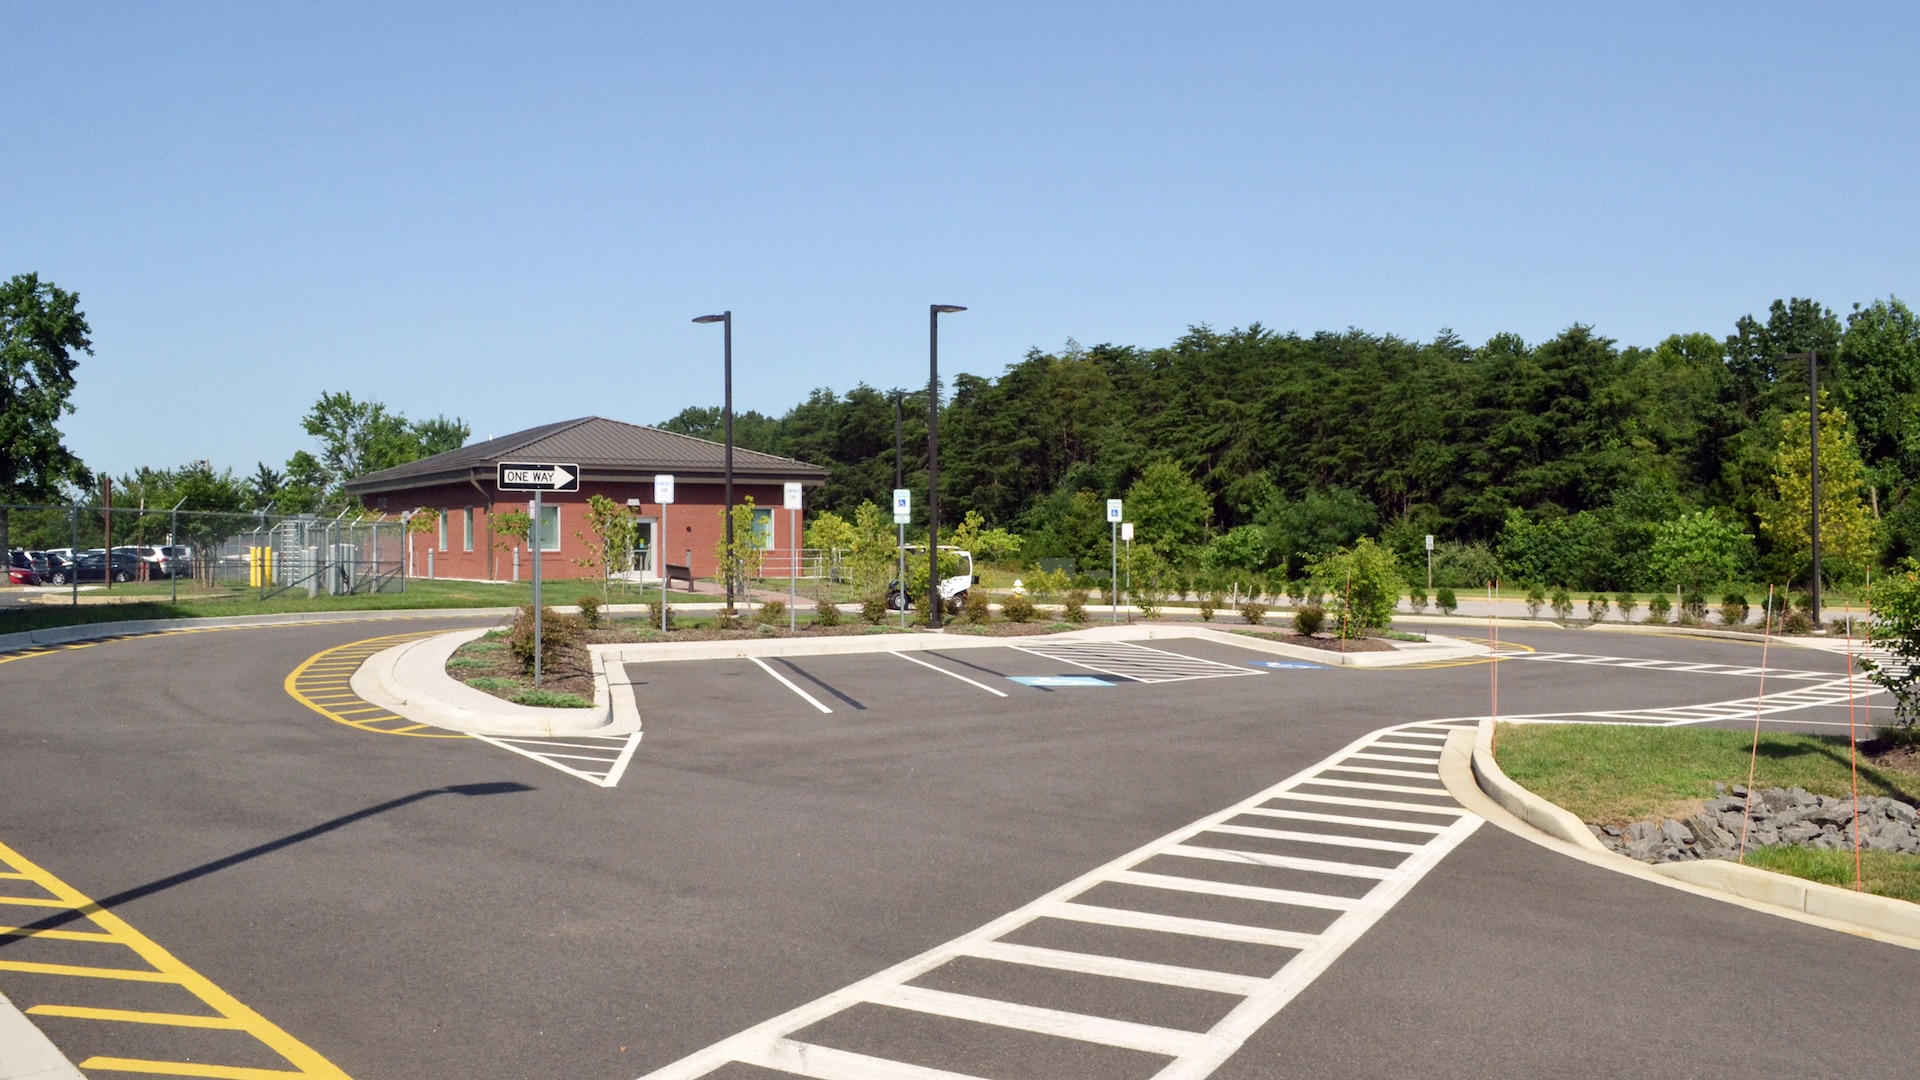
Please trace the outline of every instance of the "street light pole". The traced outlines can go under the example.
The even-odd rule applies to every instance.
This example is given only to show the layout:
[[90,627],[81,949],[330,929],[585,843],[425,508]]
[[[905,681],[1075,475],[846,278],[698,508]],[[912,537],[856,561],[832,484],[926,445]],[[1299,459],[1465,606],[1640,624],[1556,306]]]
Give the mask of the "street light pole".
[[1810,618],[1815,634],[1822,632],[1821,607],[1822,602],[1819,504],[1820,490],[1818,447],[1819,428],[1817,354],[1812,351],[1784,354],[1783,359],[1806,360],[1809,366],[1810,522],[1811,571],[1810,594]]
[[[904,631],[907,623],[908,591],[904,537],[905,523],[897,524],[897,556],[898,568],[897,591],[901,616],[901,626]],[[896,388],[894,395],[896,429],[895,466],[896,475],[894,488],[896,492],[903,489],[903,419],[902,406],[903,392]]]
[[940,314],[961,312],[968,309],[955,305],[931,304],[929,315],[930,332],[928,468],[929,472],[929,553],[930,566],[929,627],[938,630],[942,625],[943,612],[938,561],[939,506],[937,426],[939,402],[938,357],[938,318]]
[[730,309],[718,315],[705,315],[691,320],[696,323],[710,323],[719,322],[723,324],[723,364],[724,396],[723,417],[725,450],[724,507],[724,549],[726,553],[722,570],[726,578],[726,604],[729,617],[735,614],[735,587],[733,563],[736,557],[733,515],[733,422],[731,384],[731,313]]

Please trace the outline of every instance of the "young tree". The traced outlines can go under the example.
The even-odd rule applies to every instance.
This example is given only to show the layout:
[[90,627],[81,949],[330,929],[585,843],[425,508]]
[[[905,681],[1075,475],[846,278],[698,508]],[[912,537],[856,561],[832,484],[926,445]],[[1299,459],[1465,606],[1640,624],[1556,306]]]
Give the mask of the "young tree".
[[9,512],[4,503],[52,500],[63,483],[89,484],[91,480],[78,458],[65,446],[57,425],[62,416],[73,412],[75,352],[91,353],[90,328],[78,305],[78,297],[31,273],[17,275],[0,287],[0,554],[11,550]]
[[[754,527],[754,499],[749,495],[732,508],[733,544],[728,544],[724,528],[715,549],[722,582],[731,580],[744,589],[747,582],[760,576],[764,554]],[[724,524],[727,510],[723,507],[719,512]]]
[[954,529],[947,541],[954,546],[971,552],[977,561],[991,563],[1012,558],[1018,554],[1023,545],[1022,537],[1001,528],[986,529],[984,516],[977,510],[968,510],[959,526]]
[[1685,592],[1694,593],[1720,587],[1735,580],[1750,557],[1752,536],[1713,512],[1701,511],[1674,518],[1658,526],[1653,544],[1647,556],[1645,574],[1657,589],[1677,585]]
[[[1820,456],[1820,527],[1823,577],[1842,581],[1853,580],[1871,566],[1875,550],[1876,528],[1866,505],[1862,467],[1852,441],[1847,415],[1838,408],[1828,406],[1823,390],[1819,428]],[[1760,502],[1760,529],[1797,576],[1810,569],[1811,460],[1805,411],[1780,420],[1779,441],[1773,456],[1773,498]]]
[[1871,642],[1878,649],[1891,655],[1891,662],[1862,657],[1861,664],[1869,673],[1869,678],[1890,692],[1895,699],[1894,729],[1911,733],[1920,714],[1920,563],[1909,557],[1902,566],[1877,578],[1870,589],[1870,605],[1875,617],[1869,632]]
[[603,598],[610,600],[610,582],[613,574],[630,569],[634,544],[638,534],[638,523],[630,508],[605,496],[596,494],[589,497],[585,531],[576,531],[576,537],[582,541],[586,554],[572,561],[583,568],[599,568],[602,577]]
[[1383,629],[1390,625],[1398,599],[1405,586],[1392,554],[1367,537],[1362,537],[1350,548],[1343,548],[1313,562],[1309,567],[1314,587],[1328,595],[1326,610],[1335,616],[1341,637],[1355,638],[1372,629]]
[[1212,511],[1212,500],[1207,491],[1176,464],[1162,459],[1149,465],[1125,493],[1125,512],[1136,525],[1136,542],[1152,548],[1160,555],[1178,562],[1184,561],[1191,550],[1203,542]]

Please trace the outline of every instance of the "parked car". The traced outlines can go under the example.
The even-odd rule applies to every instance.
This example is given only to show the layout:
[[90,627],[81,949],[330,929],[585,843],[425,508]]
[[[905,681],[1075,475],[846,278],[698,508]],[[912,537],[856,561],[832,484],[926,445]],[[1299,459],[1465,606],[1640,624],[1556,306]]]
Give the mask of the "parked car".
[[106,552],[94,551],[81,554],[72,563],[73,580],[79,582],[99,582],[107,580],[110,574],[113,582],[130,582],[139,574],[142,563],[137,556],[116,550],[109,556]]
[[28,551],[27,554],[36,572],[44,582],[56,585],[67,585],[70,580],[70,560],[61,554],[49,551]]
[[8,567],[8,583],[14,585],[32,586],[42,584],[39,576],[35,571],[30,559],[24,550],[16,549],[9,552]]
[[157,549],[160,553],[164,575],[170,577],[192,576],[192,548],[182,545],[167,545]]

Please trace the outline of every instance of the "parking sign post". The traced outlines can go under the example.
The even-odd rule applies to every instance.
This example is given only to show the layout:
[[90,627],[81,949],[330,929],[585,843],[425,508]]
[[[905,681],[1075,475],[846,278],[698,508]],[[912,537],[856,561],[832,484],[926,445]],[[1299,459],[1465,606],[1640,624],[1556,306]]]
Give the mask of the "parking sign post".
[[1107,504],[1107,516],[1110,526],[1112,550],[1112,558],[1108,588],[1113,622],[1117,624],[1118,620],[1117,604],[1119,527],[1121,520],[1123,503],[1121,499],[1108,499]]
[[790,521],[789,534],[791,550],[790,591],[788,610],[790,633],[796,629],[797,580],[799,565],[799,541],[797,515],[801,508],[802,494],[802,484],[798,482],[786,482],[783,491],[785,508],[789,511]]
[[908,601],[905,554],[904,531],[910,519],[911,489],[898,488],[893,491],[893,518],[898,530],[898,548],[899,562],[897,594],[900,598],[901,626],[904,631],[907,624],[906,613]]
[[[654,481],[655,500],[661,507],[660,534],[655,543],[656,572],[660,574],[662,592],[661,629],[663,633],[668,632],[668,589],[670,580],[664,560],[667,556],[666,549],[668,506],[673,503],[675,478],[673,474],[656,474]],[[691,573],[691,563],[689,554],[689,573]]]

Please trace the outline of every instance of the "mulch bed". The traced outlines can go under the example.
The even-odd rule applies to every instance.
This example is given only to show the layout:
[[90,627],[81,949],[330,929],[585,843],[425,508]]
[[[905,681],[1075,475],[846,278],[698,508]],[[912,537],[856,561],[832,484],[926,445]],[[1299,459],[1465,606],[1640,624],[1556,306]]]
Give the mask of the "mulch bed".
[[1334,637],[1316,635],[1310,636],[1284,630],[1263,630],[1228,628],[1230,632],[1260,639],[1290,644],[1332,652],[1371,652],[1392,651],[1393,647],[1387,640],[1376,637],[1368,637],[1343,641]]

